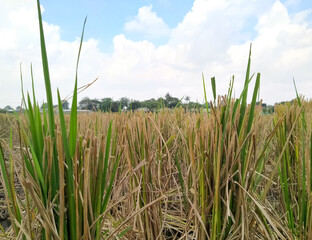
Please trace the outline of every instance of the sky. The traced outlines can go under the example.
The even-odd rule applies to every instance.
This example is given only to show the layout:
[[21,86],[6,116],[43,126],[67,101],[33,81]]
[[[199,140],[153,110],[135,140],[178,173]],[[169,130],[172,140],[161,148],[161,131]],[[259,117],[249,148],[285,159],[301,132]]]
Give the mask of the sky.
[[[269,104],[293,99],[296,95],[293,83],[294,78],[299,92],[309,100],[312,96],[312,0],[306,0],[142,0],[138,1],[128,0],[53,0],[42,0],[41,4],[54,103],[58,88],[63,99],[73,91],[75,76],[75,70],[83,22],[87,15],[87,21],[78,72],[78,86],[83,86],[98,78],[96,82],[86,90],[79,94],[78,101],[87,96],[99,99],[110,97],[116,100],[122,97],[140,100],[163,97],[169,92],[173,96],[180,98],[189,96],[192,101],[203,102],[204,97],[202,73],[205,77],[208,100],[213,98],[209,78],[216,76],[217,95],[226,95],[231,77],[234,75],[234,97],[239,97],[243,87],[250,45],[252,42],[251,65],[251,73],[261,73],[260,88],[260,99]],[[0,108],[10,104],[14,108],[21,104],[21,73],[22,71],[24,93],[32,92],[30,67],[32,63],[36,96],[40,104],[45,100],[45,92],[41,60],[39,38],[39,30],[35,0],[0,0]],[[250,100],[255,79],[252,79],[248,95]]]

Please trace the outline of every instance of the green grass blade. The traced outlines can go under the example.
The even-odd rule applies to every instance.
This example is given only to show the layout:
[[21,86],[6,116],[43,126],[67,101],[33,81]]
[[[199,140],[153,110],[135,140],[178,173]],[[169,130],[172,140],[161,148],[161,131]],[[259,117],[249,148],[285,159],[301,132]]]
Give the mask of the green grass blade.
[[[246,136],[248,135],[251,129],[253,123],[255,106],[256,104],[257,96],[259,91],[260,83],[260,73],[258,73],[257,76],[253,94],[253,96],[250,108],[248,119],[246,132]],[[245,182],[247,168],[246,163],[246,151],[247,145],[244,145],[244,146],[241,153],[242,167],[242,183],[244,186]]]
[[22,64],[20,64],[20,75],[21,85],[22,99],[22,106],[24,103],[25,107],[26,109],[26,101],[23,88],[23,83],[22,68]]
[[43,156],[43,154],[44,143],[42,121],[40,112],[39,107],[37,104],[34,109],[35,115],[35,129],[37,136],[38,143],[39,155],[38,155],[41,160]]
[[293,82],[296,93],[296,95],[298,102],[298,103],[301,108],[301,102],[297,89],[294,78],[293,77]]
[[37,6],[39,23],[40,37],[41,52],[42,60],[43,70],[45,85],[47,101],[48,106],[49,122],[50,133],[53,139],[55,136],[55,128],[54,119],[53,102],[52,95],[50,78],[49,71],[47,55],[46,49],[45,42],[43,27],[42,18],[39,0],[37,0]]
[[72,159],[70,155],[70,151],[67,136],[65,120],[63,111],[62,102],[60,97],[59,90],[57,90],[58,98],[58,104],[60,121],[63,143],[64,149],[66,157],[66,161],[67,167],[65,171],[67,197],[68,205],[68,214],[69,218],[68,221],[68,225],[70,233],[69,239],[76,239],[77,235],[76,216],[75,194],[74,189],[74,172],[73,168]]
[[216,88],[215,77],[212,77],[211,79],[211,83],[212,89],[214,100],[214,105],[216,102]]
[[312,193],[312,132],[310,132],[310,190]]
[[111,195],[111,192],[113,185],[116,173],[121,156],[121,153],[120,153],[116,160],[114,165],[113,168],[112,173],[108,187],[106,191],[102,206],[102,211],[100,212],[104,212],[106,209],[110,195]]
[[127,228],[120,233],[118,234],[118,238],[120,238],[121,239],[129,230],[133,228],[132,226],[128,226]]
[[[29,110],[27,111],[30,125],[30,128],[32,139],[33,144],[34,148],[34,152],[35,152],[37,157],[40,157],[40,153],[42,157],[42,155],[40,149],[40,144],[38,138],[38,132],[35,130],[37,129],[36,124],[34,110],[33,110],[29,95],[28,96],[28,108]],[[40,165],[42,169],[42,165],[40,161]]]
[[[43,196],[44,196],[43,200],[47,199],[47,186],[44,180],[43,174],[40,162],[39,162],[33,147],[30,143],[30,149],[32,156],[33,162],[35,167],[35,171],[39,181],[41,187],[43,191]],[[44,201],[44,205],[47,203]]]
[[111,141],[112,129],[112,121],[110,121],[109,126],[107,133],[106,147],[105,150],[104,164],[102,181],[101,188],[101,196],[103,196],[105,190],[106,184],[106,177],[108,169],[108,165],[110,150]]
[[184,97],[182,97],[178,102],[173,109],[175,109],[179,106],[182,101]]
[[251,104],[249,116],[247,126],[247,130],[246,134],[248,134],[250,132],[252,125],[254,117],[254,112],[256,104],[256,101],[260,86],[260,73],[258,73],[257,76],[255,85],[254,89],[253,96]]
[[69,146],[67,136],[66,126],[64,114],[63,110],[62,103],[60,96],[59,89],[57,89],[58,103],[59,114],[61,130],[63,142],[64,149],[66,156],[66,158],[71,159],[69,148]]
[[[301,137],[302,155],[302,178],[301,183],[302,187],[301,192],[301,204],[300,209],[301,207],[300,222],[300,229],[304,228],[305,229],[306,228],[307,212],[307,202],[306,195],[307,197],[306,186],[306,176],[305,157],[305,134],[307,129],[306,125],[305,114],[305,109],[303,109],[301,117],[302,126],[301,124],[301,131],[302,139]],[[294,78],[293,81],[299,106],[300,108],[302,105],[296,86]]]
[[178,170],[179,182],[180,183],[183,196],[183,202],[186,208],[188,207],[187,204],[186,192],[185,188],[185,184],[184,182],[182,173],[180,164],[178,158],[177,153],[175,157],[176,158],[174,158],[177,169]]
[[205,82],[203,72],[202,75],[203,84],[204,94],[205,102],[206,110],[209,118],[209,107],[207,99],[206,89],[205,86]]
[[35,93],[34,81],[33,74],[32,63],[31,66],[31,74],[32,86],[33,100],[33,104],[37,103],[36,102]]
[[244,118],[247,104],[247,96],[249,81],[250,72],[251,58],[251,47],[252,45],[250,43],[250,47],[248,61],[246,73],[244,87],[241,103],[240,112],[239,122],[238,129],[238,133],[240,133]]
[[[46,113],[45,108],[46,107],[43,107],[42,111],[43,121],[43,132],[44,136],[46,136],[48,132],[47,125],[48,127],[48,122]],[[42,104],[44,105],[44,103]]]
[[82,34],[81,36],[80,43],[77,60],[76,66],[76,70],[75,83],[74,92],[73,96],[71,112],[70,123],[69,142],[69,145],[71,157],[73,157],[75,153],[76,146],[77,132],[77,84],[78,72],[78,68],[80,57],[83,40],[85,27],[87,19],[88,18],[85,18],[83,26]]
[[[46,50],[44,34],[43,27],[41,11],[40,5],[40,1],[38,0],[37,0],[38,20],[39,20],[40,42],[41,50],[42,62],[44,78],[45,83],[46,95],[48,107],[49,124],[50,134],[52,139],[55,139],[55,130],[54,113],[51,86],[49,71],[47,54]],[[59,187],[59,178],[58,174],[59,172],[57,159],[57,154],[56,149],[54,143],[53,152],[53,157],[51,177],[52,182],[51,185],[51,194],[53,199],[56,194],[57,194],[57,190]]]

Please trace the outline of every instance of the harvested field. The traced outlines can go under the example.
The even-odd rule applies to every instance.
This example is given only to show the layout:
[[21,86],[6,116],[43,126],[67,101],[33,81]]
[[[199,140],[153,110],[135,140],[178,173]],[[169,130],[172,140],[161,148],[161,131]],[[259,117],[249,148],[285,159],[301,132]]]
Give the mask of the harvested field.
[[[85,228],[85,216],[88,220],[87,225],[90,232],[95,231],[96,214],[94,202],[99,197],[97,191],[99,180],[104,181],[103,176],[99,176],[99,170],[106,170],[104,186],[111,188],[106,207],[101,219],[101,232],[108,238],[123,233],[124,239],[177,239],[181,238],[196,239],[212,236],[214,224],[219,228],[222,238],[247,236],[251,239],[264,239],[268,233],[274,238],[292,238],[296,236],[292,231],[287,212],[287,199],[296,207],[291,208],[293,216],[301,216],[301,195],[306,198],[307,209],[311,207],[308,201],[310,194],[311,168],[309,135],[302,137],[300,118],[302,111],[296,102],[289,106],[277,106],[274,115],[262,115],[260,106],[255,108],[253,123],[249,133],[245,132],[248,124],[245,120],[242,125],[244,137],[238,136],[239,115],[240,109],[233,115],[234,101],[229,104],[228,120],[225,121],[226,112],[220,103],[211,114],[203,113],[198,114],[185,112],[182,108],[171,111],[166,110],[155,113],[129,112],[120,114],[98,113],[78,114],[76,154],[73,159],[74,169],[73,173],[74,189],[80,196],[77,200],[80,211],[87,207],[86,215],[75,215],[80,227],[76,229],[81,237]],[[37,203],[30,199],[40,195],[40,180],[29,175],[23,180],[25,184],[24,188],[29,191],[29,210],[36,208]],[[23,151],[14,151],[14,169],[22,169],[21,155],[33,155],[28,147],[22,146]],[[306,154],[306,173],[305,180],[306,194],[302,195],[303,186],[297,176],[302,176],[302,148],[303,140]],[[31,217],[30,229],[41,226],[40,221],[46,221],[39,212],[28,213]],[[288,164],[286,173],[294,177],[287,180],[289,199],[285,193],[282,171],[283,164]],[[61,143],[59,116],[56,115],[56,147]],[[306,122],[311,122],[311,103],[304,102]],[[60,214],[51,206],[40,211],[50,212],[50,222]],[[52,148],[50,137],[46,132],[43,149]],[[17,204],[22,210],[25,203],[25,197],[17,199]],[[300,218],[294,217],[293,228],[299,230]],[[307,215],[305,228],[308,235],[310,216]],[[245,145],[245,166],[243,162],[242,149]],[[29,188],[34,188],[36,196],[31,196]],[[60,208],[60,197],[57,192],[57,200]],[[284,154],[290,163],[284,163]],[[30,186],[27,181],[34,181],[34,185]],[[63,220],[70,221],[69,217],[65,215]],[[250,107],[245,114],[250,117]],[[311,132],[311,124],[306,132]],[[58,152],[62,157],[66,152]],[[84,201],[88,202],[89,207],[85,206]],[[69,124],[69,115],[65,119]],[[284,133],[287,140],[280,135]],[[220,203],[215,210],[216,202]]]
[[[2,219],[1,239],[148,239],[312,239],[312,103],[299,96],[296,88],[297,98],[282,105],[275,105],[273,114],[263,115],[261,104],[257,104],[261,74],[250,75],[251,53],[250,49],[245,79],[244,88],[238,98],[233,97],[234,77],[230,81],[228,92],[225,96],[217,96],[215,78],[211,78],[213,100],[208,103],[205,82],[203,76],[203,88],[205,96],[206,109],[196,113],[177,107],[171,110],[161,106],[156,112],[82,113],[77,112],[78,78],[76,74],[70,114],[64,114],[61,95],[57,94],[58,107],[54,110],[40,6],[37,0],[43,68],[47,102],[41,113],[35,94],[23,96],[23,113],[11,115],[0,115],[0,151]],[[83,28],[77,63],[77,70],[84,33]],[[254,88],[248,93],[251,80],[255,82]],[[247,103],[247,94],[251,94],[251,101]]]

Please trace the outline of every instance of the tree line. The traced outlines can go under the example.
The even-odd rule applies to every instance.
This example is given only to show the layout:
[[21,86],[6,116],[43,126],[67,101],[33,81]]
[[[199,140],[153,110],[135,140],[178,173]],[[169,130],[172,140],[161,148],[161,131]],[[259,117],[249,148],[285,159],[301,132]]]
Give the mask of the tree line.
[[83,98],[78,104],[78,108],[81,110],[99,111],[106,112],[119,112],[123,110],[132,110],[145,109],[149,111],[154,111],[161,108],[167,108],[172,109],[178,106],[182,106],[184,108],[192,109],[204,107],[204,105],[197,102],[190,101],[190,97],[186,97],[182,99],[177,98],[172,96],[168,93],[164,96],[166,97],[161,97],[157,99],[153,98],[146,100],[141,101],[137,100],[130,99],[126,97],[122,97],[118,100],[114,100],[110,97],[99,99],[91,99],[88,97]]
[[[205,103],[202,104],[197,101],[196,102],[192,101],[189,96],[187,96],[181,99],[174,97],[168,93],[164,97],[156,98],[158,99],[153,98],[146,100],[141,101],[137,100],[130,99],[126,97],[122,97],[117,100],[113,100],[113,98],[108,97],[100,99],[95,98],[91,99],[88,97],[83,98],[78,104],[78,109],[81,110],[97,111],[106,112],[120,112],[126,110],[136,110],[141,109],[145,111],[155,111],[159,109],[166,108],[172,109],[176,107],[181,106],[182,108],[192,110],[190,111],[198,110],[201,108],[206,108]],[[14,111],[18,112],[23,109],[18,105],[15,110],[9,105],[2,109],[0,107],[0,113],[12,112]],[[262,103],[263,114],[270,114],[275,111],[273,106]],[[70,105],[66,99],[62,104],[64,110],[70,110]],[[47,104],[43,103],[39,109],[47,108]],[[288,103],[292,104],[293,101],[277,103],[275,104],[284,104]],[[54,108],[57,108],[57,105],[54,105]],[[261,103],[257,101],[257,105]],[[208,106],[210,108],[209,103]]]

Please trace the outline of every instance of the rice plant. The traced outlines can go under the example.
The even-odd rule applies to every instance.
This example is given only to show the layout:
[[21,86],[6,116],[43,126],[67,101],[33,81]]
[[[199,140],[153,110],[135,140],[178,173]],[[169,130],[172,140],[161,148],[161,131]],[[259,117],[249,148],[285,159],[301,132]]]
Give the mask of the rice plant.
[[[64,114],[61,95],[57,90],[58,109],[53,109],[50,75],[39,0],[37,2],[42,61],[48,109],[41,113],[35,94],[35,79],[31,68],[32,94],[22,92],[25,112],[16,113],[12,116],[0,115],[0,160],[1,174],[11,226],[8,230],[1,229],[1,238],[34,239],[239,239],[311,239],[312,235],[312,136],[311,131],[312,103],[299,96],[295,86],[296,99],[287,105],[277,105],[272,115],[262,115],[261,104],[257,103],[261,77],[260,73],[251,74],[251,46],[249,52],[243,90],[237,99],[233,95],[235,77],[230,80],[228,93],[223,96],[217,95],[217,80],[211,77],[212,96],[207,96],[205,79],[202,75],[206,112],[199,108],[197,113],[183,110],[178,103],[173,110],[166,109],[161,101],[157,112],[151,113],[138,112],[100,113],[78,114],[77,109],[78,69],[86,21],[84,23],[78,52],[71,110],[70,115]],[[254,83],[251,102],[247,101],[251,83]],[[22,184],[23,192],[17,191],[17,184]],[[21,84],[24,77],[21,71]]]

